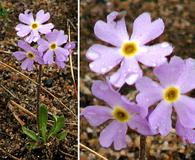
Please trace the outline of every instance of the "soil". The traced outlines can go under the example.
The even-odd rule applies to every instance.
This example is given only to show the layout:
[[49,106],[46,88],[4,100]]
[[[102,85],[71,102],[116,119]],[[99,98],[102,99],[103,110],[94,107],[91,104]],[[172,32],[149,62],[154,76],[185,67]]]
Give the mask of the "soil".
[[[89,70],[88,62],[85,56],[87,49],[93,44],[98,43],[103,44],[95,36],[93,30],[94,25],[97,20],[106,20],[106,15],[113,11],[127,11],[126,20],[129,32],[131,35],[133,21],[137,16],[146,11],[151,13],[153,19],[160,17],[165,21],[165,30],[162,36],[161,36],[150,44],[166,41],[172,43],[175,48],[173,54],[185,58],[191,57],[195,59],[195,37],[194,14],[195,1],[191,0],[86,0],[81,0],[81,14],[80,12],[81,20],[81,57],[80,68],[81,72],[80,87],[80,97],[81,110],[88,105],[100,104],[99,101],[92,96],[90,89],[93,80],[102,79],[104,78],[95,74]],[[134,132],[129,132],[128,147],[125,149],[118,152],[111,148],[106,149],[100,146],[98,139],[100,132],[105,126],[96,127],[96,128],[91,127],[87,121],[83,118],[81,118],[80,126],[80,141],[82,143],[110,160],[131,160],[138,159],[139,147],[139,136]],[[195,149],[194,145],[187,144],[183,144],[180,138],[173,133],[170,133],[167,137],[156,136],[147,138],[148,148],[148,160],[195,160]],[[100,159],[93,154],[82,148],[81,149],[81,160],[91,160]],[[128,98],[133,99],[134,94],[128,94]],[[129,92],[127,87],[125,94],[129,93]],[[152,70],[146,70],[147,73]],[[135,89],[134,87],[131,91]]]
[[[21,132],[21,124],[26,125],[30,128],[36,131],[36,119],[23,111],[22,111],[13,105],[13,101],[35,114],[36,114],[36,86],[34,83],[23,76],[0,63],[0,159],[3,160],[19,159],[24,160],[44,160],[48,159],[52,160],[73,160],[77,159],[77,118],[67,109],[68,108],[77,115],[77,90],[73,82],[70,69],[70,63],[67,62],[68,66],[64,69],[58,69],[56,65],[47,66],[43,66],[42,86],[50,92],[61,101],[67,108],[65,108],[61,103],[52,96],[43,90],[41,92],[41,103],[46,104],[50,113],[60,115],[64,115],[65,119],[65,129],[68,133],[65,141],[59,143],[56,139],[52,139],[48,144],[48,147],[43,146],[43,147],[33,150],[26,147],[30,140]],[[35,13],[42,9],[51,13],[50,21],[54,24],[56,29],[64,30],[67,35],[68,31],[67,23],[68,19],[72,22],[71,31],[71,41],[77,41],[77,2],[74,0],[16,0],[0,0],[0,61],[3,62],[26,75],[36,82],[37,78],[37,66],[33,72],[22,71],[20,65],[22,64],[16,60],[12,53],[13,52],[19,50],[16,44],[19,39],[16,34],[15,27],[19,22],[18,17],[19,13],[24,12],[24,10],[29,9]],[[75,77],[77,77],[77,56],[76,49],[75,49],[72,55]],[[77,84],[77,78],[75,83]]]

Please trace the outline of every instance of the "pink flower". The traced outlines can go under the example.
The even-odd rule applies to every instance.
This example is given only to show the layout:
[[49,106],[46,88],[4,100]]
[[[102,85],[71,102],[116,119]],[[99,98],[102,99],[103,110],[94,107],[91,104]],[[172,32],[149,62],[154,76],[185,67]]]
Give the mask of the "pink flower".
[[133,31],[131,36],[129,37],[126,27],[125,21],[124,17],[117,19],[117,17],[121,14],[117,12],[111,12],[107,17],[107,22],[101,21],[97,21],[94,28],[95,35],[101,40],[110,44],[112,46],[107,46],[99,44],[94,44],[87,52],[87,58],[92,61],[89,66],[91,70],[99,74],[105,74],[110,71],[115,67],[120,64],[120,67],[117,72],[111,75],[109,79],[112,84],[117,87],[121,87],[125,83],[130,85],[135,83],[138,79],[142,77],[142,71],[139,66],[138,62],[150,67],[155,67],[160,65],[167,60],[166,56],[170,55],[173,50],[172,46],[166,42],[161,43],[150,46],[146,45],[149,42],[160,36],[164,30],[164,24],[161,18],[154,21],[151,21],[150,13],[144,13],[139,16],[135,20],[133,24]]
[[32,47],[27,43],[23,41],[19,41],[17,45],[25,51],[18,51],[13,53],[13,54],[16,58],[17,60],[22,61],[23,61],[21,67],[23,70],[27,70],[29,71],[33,70],[34,61],[35,62],[36,62],[40,64],[43,64],[44,63],[42,57],[42,53],[38,52],[35,48]]
[[36,18],[34,20],[32,12],[28,10],[27,10],[23,13],[25,14],[21,13],[19,16],[19,20],[23,23],[18,24],[15,28],[19,37],[26,37],[25,40],[25,41],[29,43],[34,42],[35,42],[40,38],[40,34],[48,34],[54,27],[53,23],[43,24],[48,21],[50,17],[50,15],[48,12],[46,13],[45,14],[43,10],[41,10],[36,14]]

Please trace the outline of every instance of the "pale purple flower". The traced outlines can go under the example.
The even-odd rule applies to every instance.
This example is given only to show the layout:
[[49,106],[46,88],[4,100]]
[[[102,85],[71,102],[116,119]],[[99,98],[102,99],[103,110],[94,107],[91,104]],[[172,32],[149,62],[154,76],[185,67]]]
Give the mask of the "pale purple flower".
[[63,69],[64,68],[65,68],[67,60],[68,62],[68,57],[72,52],[72,50],[76,47],[76,43],[74,42],[68,42],[64,47],[65,49],[69,51],[70,52],[66,55],[66,59],[64,61],[60,61],[56,60],[56,63],[58,67]]
[[40,38],[38,41],[38,50],[45,53],[43,56],[43,57],[45,64],[50,64],[54,63],[54,53],[55,55],[55,61],[58,66],[62,68],[66,65],[65,64],[64,62],[66,62],[69,55],[69,50],[65,48],[62,47],[63,44],[67,43],[68,36],[63,33],[65,32],[61,30],[59,31],[54,29],[53,31],[48,34],[45,35],[45,36],[47,40]]
[[140,107],[133,103],[129,101],[123,96],[112,88],[109,83],[108,83],[101,81],[95,81],[92,86],[92,91],[93,95],[102,100],[108,105],[104,106],[100,105],[90,106],[86,107],[82,113],[80,114],[82,115],[87,119],[92,126],[98,126],[109,120],[111,120],[109,125],[101,132],[99,140],[101,145],[104,147],[108,147],[112,145],[113,142],[114,144],[114,149],[119,150],[125,147],[126,147],[126,136],[128,127],[142,134],[147,135],[151,135],[155,134],[150,130],[147,120],[139,116],[140,111]]
[[174,56],[169,63],[165,63],[160,66],[155,68],[154,71],[155,76],[160,80],[160,84],[151,80],[150,78],[146,77],[141,78],[140,80],[136,82],[136,87],[139,92],[136,98],[138,105],[146,109],[142,113],[143,117],[147,115],[148,107],[158,103],[156,107],[149,117],[149,122],[152,130],[158,130],[161,135],[167,135],[170,131],[172,127],[172,122],[171,118],[173,107],[176,112],[181,124],[186,128],[190,129],[191,128],[195,128],[195,99],[190,97],[185,94],[195,88],[195,60],[190,58],[184,60],[178,57]]
[[54,27],[53,23],[43,24],[48,21],[50,17],[50,15],[48,12],[46,13],[45,14],[43,10],[41,10],[36,14],[36,18],[34,20],[33,14],[31,11],[27,10],[23,13],[20,13],[19,18],[19,20],[23,23],[18,24],[15,28],[19,37],[26,37],[25,40],[25,41],[29,43],[34,42],[35,42],[40,38],[40,34],[48,34]]
[[132,35],[129,37],[126,27],[125,21],[124,17],[118,20],[119,12],[113,12],[107,16],[107,22],[101,21],[97,21],[94,28],[95,35],[100,39],[105,42],[109,43],[113,47],[97,44],[92,45],[87,52],[87,58],[92,61],[89,66],[91,70],[99,74],[104,74],[112,70],[116,66],[120,63],[120,67],[117,72],[110,76],[110,81],[113,85],[117,87],[121,87],[125,82],[130,85],[134,83],[138,78],[142,77],[142,71],[139,66],[138,62],[150,67],[155,67],[167,61],[166,56],[171,54],[173,50],[172,46],[169,43],[165,42],[149,46],[145,45],[149,42],[160,36],[164,30],[164,24],[161,18],[154,21],[151,21],[150,13],[144,13],[139,16],[135,20],[133,24],[133,28]]
[[42,53],[37,51],[36,49],[32,47],[27,43],[23,41],[19,41],[18,44],[18,46],[22,49],[24,50],[22,51],[18,51],[13,53],[13,54],[16,58],[17,60],[22,61],[23,61],[21,65],[21,67],[23,70],[27,70],[29,71],[33,70],[33,66],[34,62],[36,62],[40,64],[43,64],[44,63],[42,57]]

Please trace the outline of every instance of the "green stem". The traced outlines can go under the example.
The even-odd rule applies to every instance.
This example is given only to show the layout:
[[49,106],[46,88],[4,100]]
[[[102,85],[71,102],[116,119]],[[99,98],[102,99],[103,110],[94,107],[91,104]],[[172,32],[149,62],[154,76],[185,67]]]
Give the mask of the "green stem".
[[39,114],[40,100],[41,88],[41,84],[42,70],[42,65],[39,64],[38,76],[37,83],[38,83],[37,86],[37,106],[36,104],[37,108],[37,119],[38,131],[40,131],[39,128],[40,130],[39,123]]

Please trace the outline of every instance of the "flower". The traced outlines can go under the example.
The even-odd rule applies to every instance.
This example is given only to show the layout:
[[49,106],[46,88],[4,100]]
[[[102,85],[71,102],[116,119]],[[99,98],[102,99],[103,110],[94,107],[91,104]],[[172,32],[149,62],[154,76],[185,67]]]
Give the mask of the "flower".
[[22,61],[23,61],[21,65],[21,67],[23,70],[27,70],[29,71],[33,70],[33,66],[34,62],[36,62],[40,64],[43,64],[42,53],[38,52],[35,48],[32,47],[27,43],[23,41],[19,41],[17,45],[25,51],[18,51],[13,53],[13,54],[16,58],[17,60]]
[[43,57],[45,64],[52,64],[54,61],[54,52],[55,54],[55,60],[57,65],[61,67],[65,66],[64,65],[64,63],[67,59],[69,54],[69,50],[65,48],[61,47],[61,46],[67,42],[68,36],[63,33],[65,32],[61,30],[59,31],[54,29],[54,30],[45,36],[47,40],[47,41],[41,38],[38,41],[38,50],[46,53],[43,56]]
[[163,33],[164,29],[164,23],[160,18],[152,22],[151,18],[149,13],[144,13],[139,16],[135,20],[133,24],[133,31],[131,37],[129,37],[126,27],[124,17],[118,19],[118,17],[121,14],[117,12],[111,12],[107,17],[107,22],[101,21],[97,21],[94,28],[95,35],[100,39],[105,42],[109,43],[112,47],[107,46],[98,44],[95,44],[90,47],[86,55],[88,59],[92,61],[89,66],[91,70],[99,74],[104,74],[108,72],[116,66],[120,64],[118,71],[109,77],[110,82],[116,87],[121,87],[125,82],[130,85],[134,83],[137,79],[142,77],[142,71],[139,66],[138,62],[150,67],[155,67],[160,65],[166,61],[166,56],[171,54],[173,50],[172,46],[169,43],[165,42],[149,46],[145,45],[149,42],[158,37]]
[[76,46],[75,42],[70,42],[68,43],[63,47],[69,51],[68,54],[67,56],[66,54],[66,59],[64,61],[60,61],[56,60],[56,63],[59,68],[65,68],[65,62],[69,61],[68,60],[68,56],[72,53],[72,51]]
[[21,13],[20,12],[19,19],[22,23],[18,24],[15,28],[19,37],[26,37],[25,40],[25,41],[29,43],[34,42],[36,42],[40,37],[40,33],[43,34],[47,34],[51,32],[51,28],[52,30],[54,27],[53,23],[43,24],[48,21],[50,17],[50,15],[48,12],[46,13],[45,14],[43,10],[40,10],[36,15],[36,16],[35,20],[31,11],[27,10],[23,13],[25,14]]
[[183,127],[188,128],[195,128],[195,99],[184,95],[195,88],[195,60],[190,58],[183,60],[177,56],[171,58],[170,63],[165,63],[160,66],[155,68],[154,71],[155,76],[160,80],[160,84],[157,83],[151,80],[150,78],[146,77],[141,78],[140,80],[136,82],[136,88],[139,92],[136,98],[138,104],[145,109],[142,113],[143,118],[147,113],[148,107],[153,105],[159,102],[154,110],[149,117],[149,122],[151,126],[152,130],[158,130],[161,135],[167,135],[172,127],[171,116],[172,112],[172,108],[174,107],[180,122]]
[[128,101],[125,97],[120,95],[120,93],[119,93],[112,88],[110,84],[102,81],[95,81],[92,86],[92,91],[93,95],[107,103],[107,106],[96,105],[94,106],[89,106],[84,109],[81,114],[82,115],[87,119],[92,126],[98,126],[111,119],[111,123],[101,132],[99,140],[101,145],[104,147],[109,147],[113,142],[114,144],[114,149],[119,150],[125,147],[126,147],[126,135],[128,127],[128,126],[132,129],[133,129],[142,134],[146,135],[150,135],[154,134],[150,129],[146,119],[143,119],[140,115],[139,117],[140,107],[133,103]]

